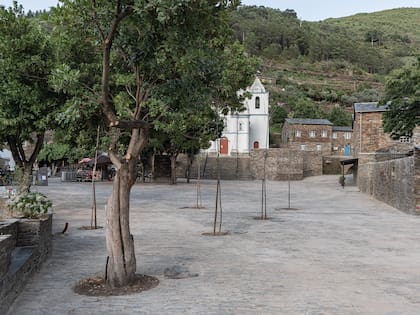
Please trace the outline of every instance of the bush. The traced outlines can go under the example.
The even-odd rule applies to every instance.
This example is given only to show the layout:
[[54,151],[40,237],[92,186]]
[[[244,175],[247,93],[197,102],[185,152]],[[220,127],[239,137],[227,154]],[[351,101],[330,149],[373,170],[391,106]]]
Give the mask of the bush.
[[27,193],[20,194],[14,197],[10,200],[9,205],[10,209],[18,215],[22,215],[22,216],[30,218],[38,218],[45,214],[47,214],[52,206],[52,202],[44,195],[38,192],[29,192]]

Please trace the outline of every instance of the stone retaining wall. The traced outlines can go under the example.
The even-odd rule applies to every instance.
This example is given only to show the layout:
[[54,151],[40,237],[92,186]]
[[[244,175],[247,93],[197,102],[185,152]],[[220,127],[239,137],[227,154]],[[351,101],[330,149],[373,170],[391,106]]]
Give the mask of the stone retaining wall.
[[[267,179],[272,180],[301,180],[307,176],[311,176],[322,175],[322,156],[321,152],[315,152],[296,150],[292,150],[285,148],[272,148],[268,150],[254,150],[249,155],[229,156],[223,156],[219,157],[220,174],[221,179],[228,180],[255,180],[264,178],[264,172]],[[200,160],[201,178],[208,179],[217,179],[217,156],[205,156],[196,156],[191,167],[191,178],[196,180],[198,163]],[[177,177],[183,179],[186,175],[187,160],[185,155],[179,155],[177,162]]]
[[414,179],[415,167],[419,173],[420,163],[415,166],[415,161],[414,157],[404,158],[379,162],[371,162],[358,165],[358,186],[361,191],[371,195],[377,199],[386,203],[400,210],[410,214],[419,214],[416,210],[415,185],[415,177]]
[[15,242],[12,236],[10,235],[0,235],[0,278],[4,276],[7,272],[10,266],[11,254],[15,244]]
[[0,221],[0,314],[5,314],[13,302],[23,289],[25,285],[34,273],[40,268],[42,264],[52,252],[52,214],[47,217],[39,220],[27,219],[12,219]]

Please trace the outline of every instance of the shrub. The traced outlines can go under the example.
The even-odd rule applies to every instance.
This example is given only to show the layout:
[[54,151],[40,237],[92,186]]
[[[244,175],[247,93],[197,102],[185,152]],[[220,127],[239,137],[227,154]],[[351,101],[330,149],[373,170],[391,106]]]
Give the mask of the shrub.
[[52,202],[44,195],[38,192],[30,192],[17,195],[10,200],[9,205],[10,209],[14,212],[25,217],[32,218],[38,218],[43,215],[48,213],[48,212],[52,206]]

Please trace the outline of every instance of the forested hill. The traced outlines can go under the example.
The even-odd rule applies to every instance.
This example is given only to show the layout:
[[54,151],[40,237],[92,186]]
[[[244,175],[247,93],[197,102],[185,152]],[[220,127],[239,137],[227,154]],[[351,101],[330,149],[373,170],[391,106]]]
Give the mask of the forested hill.
[[282,11],[270,8],[251,6],[242,6],[232,15],[232,27],[236,38],[245,44],[247,51],[255,55],[278,60],[291,59],[302,57],[312,62],[331,60],[341,60],[349,62],[359,67],[363,70],[374,73],[387,73],[394,68],[399,67],[404,63],[404,58],[418,55],[420,51],[420,8],[404,8],[366,14],[359,14],[348,17],[336,19],[329,19],[319,22],[308,22],[299,20],[295,11],[291,10]]
[[394,69],[399,68],[420,55],[420,8],[405,8],[389,10],[373,13],[364,13],[342,18],[330,19],[318,22],[310,22],[299,20],[294,10],[282,10],[252,6],[241,6],[232,14],[231,23],[234,38],[243,43],[248,53],[261,59],[260,71],[263,77],[269,77],[272,84],[266,83],[271,95],[271,104],[280,106],[272,106],[273,129],[278,131],[285,117],[318,118],[328,118],[338,125],[351,125],[351,106],[354,102],[377,101],[382,97],[384,77]]

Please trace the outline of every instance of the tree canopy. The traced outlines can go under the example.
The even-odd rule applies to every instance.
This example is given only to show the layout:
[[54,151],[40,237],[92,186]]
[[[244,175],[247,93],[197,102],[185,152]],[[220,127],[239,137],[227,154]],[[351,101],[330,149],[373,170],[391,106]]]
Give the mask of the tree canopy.
[[413,129],[420,124],[420,57],[413,65],[405,67],[392,73],[392,75],[387,79],[385,87],[385,96],[382,102],[388,104],[388,110],[384,115],[383,125],[385,131],[390,133],[392,137],[397,138],[401,136],[411,136]]
[[[62,105],[64,100],[62,94],[55,92],[49,83],[51,73],[55,66],[55,56],[48,32],[37,20],[27,18],[24,14],[23,8],[14,3],[14,7],[7,9],[0,7],[0,141],[8,144],[18,167],[24,170],[24,177],[23,182],[27,182],[27,177],[31,175],[32,167],[43,144],[45,131],[56,126],[55,116]],[[33,148],[30,153],[24,147],[24,143],[33,143]]]

